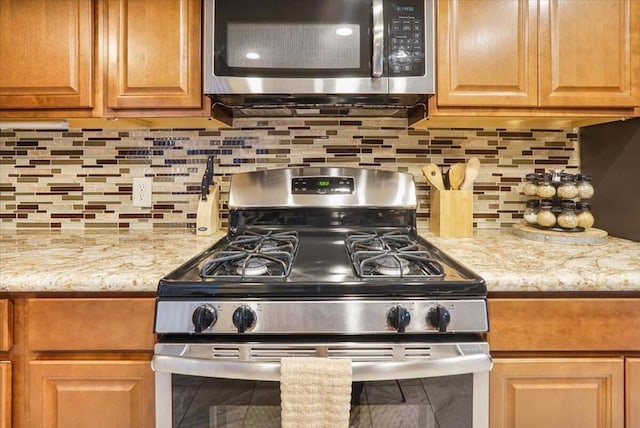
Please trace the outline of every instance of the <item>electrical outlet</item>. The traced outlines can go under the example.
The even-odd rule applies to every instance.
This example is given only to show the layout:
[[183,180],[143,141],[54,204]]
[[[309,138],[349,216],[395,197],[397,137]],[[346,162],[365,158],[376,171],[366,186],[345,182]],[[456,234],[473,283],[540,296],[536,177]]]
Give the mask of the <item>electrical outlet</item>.
[[133,206],[139,207],[152,208],[152,191],[153,177],[137,177],[133,178],[132,193],[132,200]]

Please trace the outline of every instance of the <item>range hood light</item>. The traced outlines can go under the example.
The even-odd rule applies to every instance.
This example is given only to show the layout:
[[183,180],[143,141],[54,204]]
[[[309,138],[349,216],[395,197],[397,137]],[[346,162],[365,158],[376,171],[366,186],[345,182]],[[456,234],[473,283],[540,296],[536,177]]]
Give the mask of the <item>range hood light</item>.
[[260,55],[258,53],[254,52],[249,52],[245,55],[246,57],[247,58],[253,60],[259,59],[260,57]]

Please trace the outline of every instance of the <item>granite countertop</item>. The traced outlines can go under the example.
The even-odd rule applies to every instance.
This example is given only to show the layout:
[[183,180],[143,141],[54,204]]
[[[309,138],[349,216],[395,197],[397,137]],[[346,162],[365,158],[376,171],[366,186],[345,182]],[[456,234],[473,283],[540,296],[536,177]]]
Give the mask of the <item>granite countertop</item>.
[[[177,267],[224,235],[223,230],[210,237],[202,237],[188,231],[121,232],[107,231],[69,231],[53,232],[0,230],[0,292],[155,292],[160,277]],[[436,237],[427,231],[421,232],[423,236],[454,258],[484,278],[490,292],[546,292],[565,291],[640,292],[640,243],[609,237],[605,244],[590,246],[576,246],[533,241],[515,236],[508,230],[478,230],[472,238],[447,239]]]

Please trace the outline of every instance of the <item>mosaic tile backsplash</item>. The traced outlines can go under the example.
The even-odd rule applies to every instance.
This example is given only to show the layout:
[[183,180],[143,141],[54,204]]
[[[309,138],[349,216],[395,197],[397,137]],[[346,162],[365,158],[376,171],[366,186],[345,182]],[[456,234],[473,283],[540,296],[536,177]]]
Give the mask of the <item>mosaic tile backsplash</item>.
[[[407,128],[405,120],[385,118],[349,119],[340,118],[330,119],[290,118],[286,119],[239,119],[232,128],[192,129],[132,129],[6,130],[0,132],[0,224],[3,229],[24,229],[28,228],[67,229],[100,228],[141,230],[156,228],[194,228],[200,185],[208,156],[215,155],[215,179],[221,186],[220,208],[222,227],[227,228],[227,202],[230,175],[239,172],[294,166],[349,166],[401,171],[413,174],[416,180],[419,200],[418,221],[426,226],[429,216],[429,186],[422,175],[421,168],[431,161],[445,168],[473,156],[480,157],[482,168],[474,187],[474,225],[479,228],[507,227],[522,218],[525,197],[519,193],[525,173],[562,169],[576,173],[579,168],[579,146],[577,132],[565,129],[436,128],[422,129]],[[132,180],[136,177],[153,177],[152,209],[135,207],[132,203]]]

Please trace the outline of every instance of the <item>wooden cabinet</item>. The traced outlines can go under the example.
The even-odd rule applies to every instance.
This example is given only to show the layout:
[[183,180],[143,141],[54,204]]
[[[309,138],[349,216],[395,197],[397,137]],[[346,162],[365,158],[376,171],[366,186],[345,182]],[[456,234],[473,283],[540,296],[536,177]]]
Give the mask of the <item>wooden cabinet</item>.
[[634,0],[589,0],[575,1],[545,0],[520,0],[509,2],[477,0],[439,0],[438,5],[437,51],[438,58],[437,109],[449,107],[478,107],[511,108],[506,113],[514,113],[514,108],[564,108],[555,113],[566,113],[566,109],[599,108],[626,108],[630,112],[640,104],[640,3]]
[[0,75],[0,117],[45,117],[207,116],[210,111],[202,94],[200,49],[201,39],[201,0],[34,0],[26,2],[19,0],[0,0],[0,21],[3,35],[0,39],[0,55],[3,65]]
[[202,100],[200,45],[200,0],[159,0],[143,1],[109,0],[107,17],[108,45],[107,89],[106,105],[109,109],[139,108],[200,108]]
[[626,395],[626,427],[631,428],[640,427],[640,358],[628,358],[626,361],[625,375]]
[[7,109],[91,109],[93,105],[93,73],[94,63],[93,59],[94,33],[92,1],[83,0],[51,1],[43,0],[0,0],[0,26],[2,33],[0,40],[0,56],[2,63],[0,75],[0,108]]
[[490,374],[490,427],[495,428],[536,428],[540,427],[553,428],[579,427],[584,428],[624,428],[624,358],[499,358],[494,361],[494,366]]
[[155,297],[109,297],[87,298],[82,297],[32,298],[15,298],[14,313],[16,325],[14,347],[18,351],[10,353],[15,374],[13,378],[13,428],[40,427],[92,427],[153,428],[155,424],[154,376],[150,365],[155,341],[153,326]]
[[561,427],[612,428],[633,428],[638,426],[640,390],[640,361],[635,357],[640,350],[640,299],[615,297],[605,298],[494,298],[488,300],[490,327],[489,341],[494,360],[494,366],[490,374],[490,427],[495,428]]
[[13,306],[11,301],[7,299],[0,299],[0,352],[6,352],[10,350],[12,346],[13,338],[13,316],[12,314],[13,310]]
[[12,403],[11,396],[12,398],[11,387],[11,363],[7,361],[0,361],[0,428],[11,428],[11,409]]
[[30,427],[78,427],[109,428],[113,427],[150,428],[154,427],[154,389],[153,374],[148,361],[129,361],[125,360],[113,361],[66,361],[32,361],[29,368],[30,414]]

